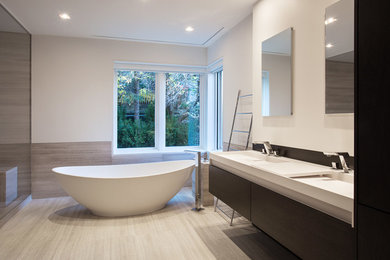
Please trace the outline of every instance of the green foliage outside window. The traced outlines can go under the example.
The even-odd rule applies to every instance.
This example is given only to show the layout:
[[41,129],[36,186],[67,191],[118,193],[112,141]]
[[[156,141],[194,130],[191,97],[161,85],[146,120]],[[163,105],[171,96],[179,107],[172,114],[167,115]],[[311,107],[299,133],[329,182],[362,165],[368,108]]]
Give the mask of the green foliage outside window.
[[[118,71],[118,87],[117,128],[117,148],[155,147],[155,73],[150,72],[132,71]],[[195,74],[179,73],[166,73],[166,146],[198,146],[199,144],[199,75]]]

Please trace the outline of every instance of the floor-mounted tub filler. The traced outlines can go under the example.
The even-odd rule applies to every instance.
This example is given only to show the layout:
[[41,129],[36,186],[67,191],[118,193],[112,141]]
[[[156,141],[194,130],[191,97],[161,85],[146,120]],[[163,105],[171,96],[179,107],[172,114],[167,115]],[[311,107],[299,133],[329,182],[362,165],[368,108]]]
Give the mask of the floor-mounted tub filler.
[[158,210],[164,207],[168,201],[178,193],[194,170],[195,164],[193,160],[184,160],[180,161],[174,161],[151,163],[119,165],[89,166],[59,167],[52,169],[63,189],[79,203],[87,208],[95,215],[109,217],[116,217],[136,215],[147,213]]

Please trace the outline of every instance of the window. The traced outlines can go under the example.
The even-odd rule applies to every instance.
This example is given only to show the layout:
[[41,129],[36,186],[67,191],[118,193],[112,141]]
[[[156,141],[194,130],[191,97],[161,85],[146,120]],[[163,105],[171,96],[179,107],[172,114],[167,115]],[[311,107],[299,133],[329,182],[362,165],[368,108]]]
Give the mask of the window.
[[200,84],[200,78],[199,74],[179,73],[166,73],[166,97],[165,101],[166,107],[166,146],[200,146],[200,96],[199,92]]
[[119,70],[117,76],[117,148],[155,147],[155,73],[151,72],[131,71],[125,71]]
[[115,69],[116,83],[115,89],[116,93],[116,111],[113,111],[116,115],[114,130],[114,152],[124,152],[130,149],[139,148],[153,150],[162,150],[188,146],[197,147],[201,146],[201,97],[201,73],[167,72],[158,72],[137,70],[119,69]]
[[262,115],[265,116],[269,116],[270,114],[270,103],[269,82],[269,72],[267,71],[263,71],[262,74]]

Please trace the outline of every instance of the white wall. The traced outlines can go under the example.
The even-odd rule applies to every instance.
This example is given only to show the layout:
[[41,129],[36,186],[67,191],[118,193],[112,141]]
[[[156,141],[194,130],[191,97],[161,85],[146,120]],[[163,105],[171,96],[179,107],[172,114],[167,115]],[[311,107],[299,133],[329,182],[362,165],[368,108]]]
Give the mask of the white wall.
[[114,61],[148,62],[153,63],[191,65],[206,65],[206,49],[204,48],[145,43],[109,40],[75,38],[33,35],[32,40],[32,143],[59,142],[102,141],[112,141],[113,107]]
[[[253,12],[253,66],[254,120],[253,140],[267,140],[275,144],[322,151],[346,151],[353,155],[353,140],[354,136],[353,121],[353,115],[325,115],[325,59],[324,36],[324,22],[325,8],[336,1],[332,0],[319,0],[315,1],[309,0],[261,0],[255,6]],[[293,115],[284,117],[273,117],[263,118],[260,111],[261,99],[261,45],[262,41],[288,28],[293,26]]]
[[[252,16],[250,15],[237,25],[230,31],[223,36],[207,49],[207,60],[209,64],[216,60],[223,58],[223,68],[224,72],[223,85],[223,141],[228,142],[237,95],[237,91],[241,89],[243,94],[250,93],[252,92]],[[250,98],[243,101],[242,105],[239,109],[244,112],[252,110],[252,99]],[[247,117],[242,119],[243,120],[237,119],[237,128],[241,128],[243,130],[247,130],[249,121]],[[245,144],[246,140],[244,136],[239,137],[238,133],[232,142],[236,144]]]
[[[208,48],[201,48],[119,41],[41,36],[32,36],[32,143],[49,142],[112,141],[113,61],[117,60],[194,65],[205,65],[223,57],[224,75],[224,90],[223,94],[224,110],[223,124],[224,134],[224,142],[228,141],[233,114],[237,90],[242,89],[244,93],[254,92],[253,110],[254,114],[253,140],[268,140],[276,144],[316,150],[346,151],[353,155],[353,115],[325,115],[325,83],[324,16],[326,6],[332,4],[335,0],[260,0],[253,9],[253,16],[248,17]],[[261,113],[261,42],[266,39],[288,28],[293,26],[293,115],[286,117],[274,117],[262,118]],[[252,103],[249,99],[241,109],[252,109]],[[244,128],[247,120],[237,122]],[[245,141],[241,139],[236,143]]]

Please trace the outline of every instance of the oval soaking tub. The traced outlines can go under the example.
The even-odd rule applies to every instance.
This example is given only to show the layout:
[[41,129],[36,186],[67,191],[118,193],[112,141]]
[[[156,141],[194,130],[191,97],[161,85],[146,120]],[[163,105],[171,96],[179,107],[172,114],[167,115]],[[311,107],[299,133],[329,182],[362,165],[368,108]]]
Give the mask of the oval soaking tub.
[[181,161],[174,161],[151,163],[119,165],[87,166],[63,167],[58,167],[52,169],[63,189],[79,203],[87,208],[95,215],[109,217],[118,217],[142,214],[154,211],[163,208],[166,204],[183,186],[186,181],[190,176],[195,166],[194,160],[183,160]]

